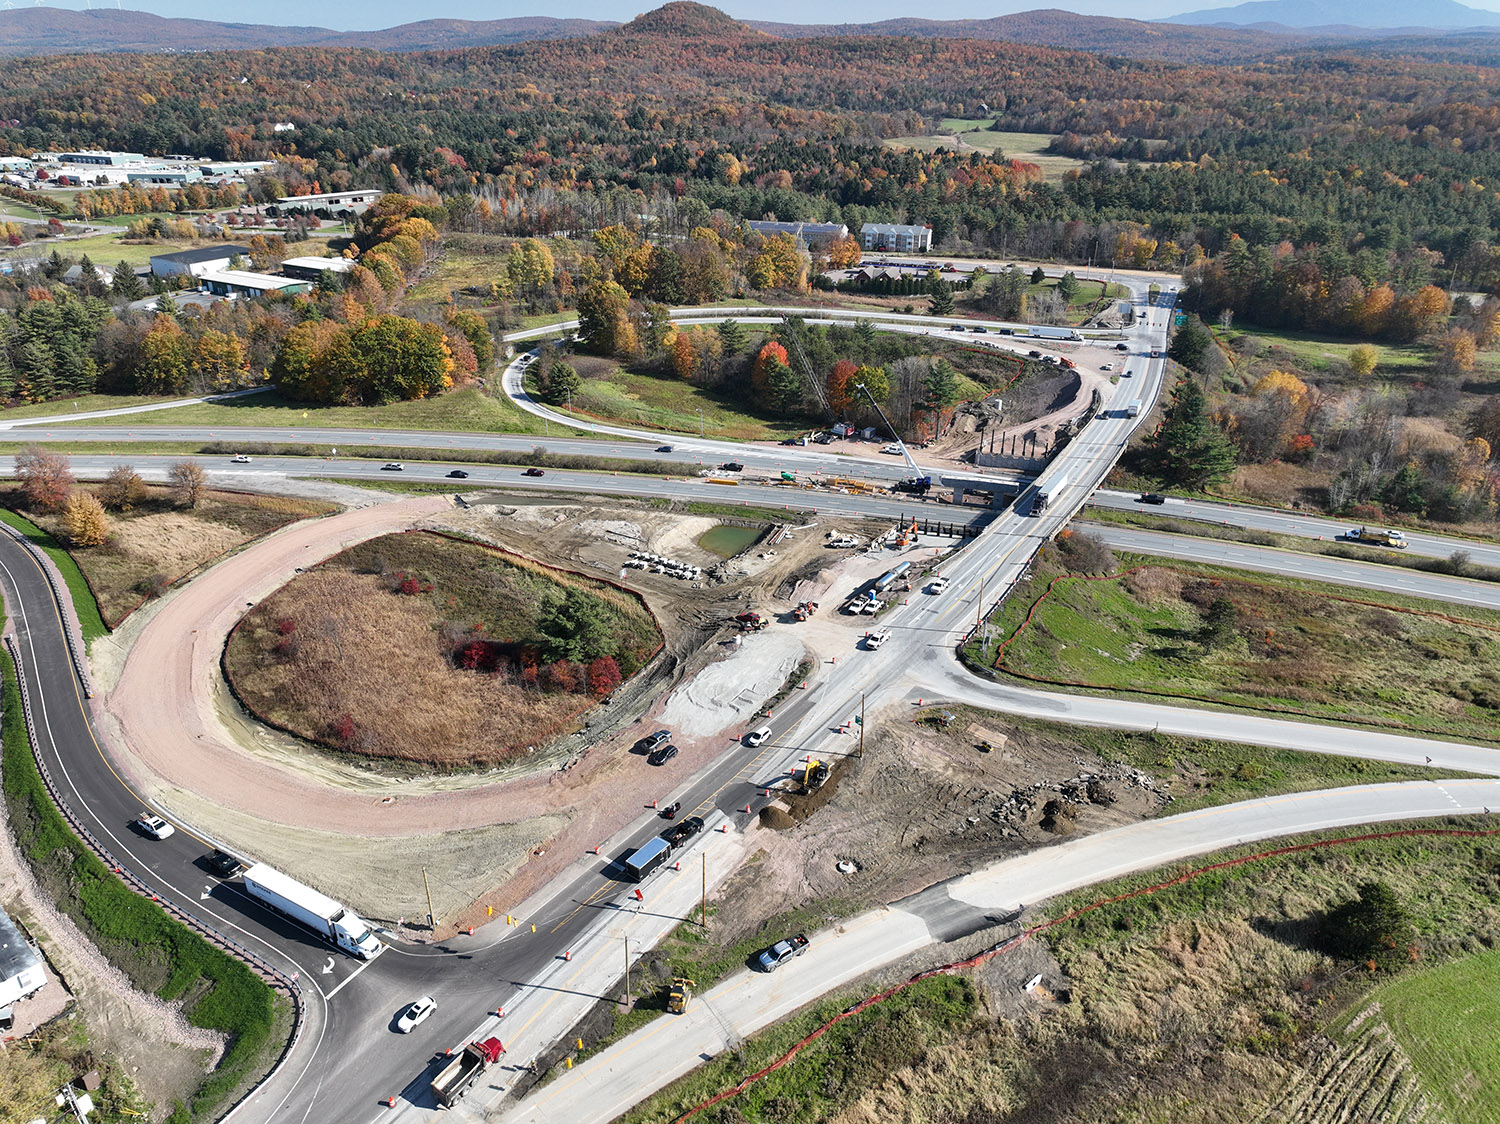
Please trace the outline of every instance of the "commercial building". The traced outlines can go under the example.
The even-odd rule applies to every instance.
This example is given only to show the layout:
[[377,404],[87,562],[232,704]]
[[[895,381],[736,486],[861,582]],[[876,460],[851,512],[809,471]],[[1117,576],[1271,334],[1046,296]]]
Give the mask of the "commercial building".
[[917,252],[930,251],[932,231],[930,227],[918,225],[871,223],[866,222],[861,227],[861,244],[865,250],[879,250]]
[[809,247],[827,244],[846,237],[849,233],[846,225],[841,223],[787,222],[764,220],[754,220],[747,222],[750,229],[767,237],[773,237],[783,233],[790,234]]
[[238,270],[215,270],[198,274],[201,289],[218,296],[256,298],[275,292],[304,293],[311,289],[311,283],[291,278]]
[[204,178],[216,179],[227,178],[232,179],[258,173],[274,165],[275,161],[219,161],[207,162],[193,161]]
[[118,167],[129,164],[141,164],[146,162],[147,158],[144,154],[93,150],[81,150],[81,151],[52,154],[42,154],[34,159],[51,161],[61,164],[69,164]]
[[198,168],[189,166],[155,165],[136,170],[126,170],[126,182],[180,187],[188,183],[202,181],[203,175]]
[[357,191],[290,196],[280,199],[266,209],[271,214],[313,213],[321,217],[340,218],[361,214],[384,194],[380,190],[370,189]]
[[282,273],[287,277],[314,282],[319,281],[323,272],[347,273],[354,268],[357,263],[353,260],[340,257],[298,257],[285,259],[281,264]]
[[27,941],[14,921],[5,912],[0,912],[0,1021],[7,1021],[11,1014],[10,1008],[16,1002],[38,991],[46,982],[44,960],[36,948]]
[[207,272],[227,269],[234,257],[239,256],[248,259],[251,250],[247,246],[227,243],[215,243],[210,245],[171,253],[152,256],[150,260],[151,271],[155,276],[166,277],[187,275],[200,276]]

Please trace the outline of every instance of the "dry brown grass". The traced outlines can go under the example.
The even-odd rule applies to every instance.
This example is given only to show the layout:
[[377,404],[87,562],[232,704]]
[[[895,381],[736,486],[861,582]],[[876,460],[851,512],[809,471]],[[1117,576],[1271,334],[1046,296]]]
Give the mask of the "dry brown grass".
[[181,574],[193,569],[243,541],[245,536],[237,529],[221,523],[213,523],[184,512],[161,512],[126,521],[114,521],[113,530],[117,549],[127,556],[169,574]]
[[[483,675],[450,667],[436,635],[443,622],[428,598],[393,594],[378,576],[327,567],[305,575],[255,608],[231,637],[227,659],[237,691],[263,718],[303,736],[363,755],[448,767],[492,764],[518,754],[564,726],[589,704],[577,694],[545,694],[514,682],[505,674]],[[353,720],[346,737],[337,727],[345,714]],[[282,621],[294,621],[296,629],[284,636],[279,626]]]

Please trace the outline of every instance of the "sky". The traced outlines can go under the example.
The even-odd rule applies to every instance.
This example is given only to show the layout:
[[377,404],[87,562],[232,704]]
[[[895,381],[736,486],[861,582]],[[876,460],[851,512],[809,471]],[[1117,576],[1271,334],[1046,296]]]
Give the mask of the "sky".
[[[517,0],[513,3],[487,3],[480,0],[444,0],[415,9],[406,0],[325,0],[313,6],[302,0],[225,0],[212,4],[194,0],[49,0],[49,6],[62,8],[121,7],[167,17],[195,18],[223,22],[287,25],[311,25],[340,30],[374,30],[430,18],[483,20],[532,15],[626,21],[664,0]],[[1041,8],[1060,8],[1085,14],[1144,19],[1164,18],[1176,13],[1231,5],[1239,0],[1140,0],[1126,7],[1114,0],[1002,0],[998,3],[981,0],[954,0],[939,13],[917,0],[827,0],[811,10],[803,0],[754,0],[748,3],[726,2],[714,4],[735,18],[802,23],[870,22],[906,16],[952,19],[983,18]],[[1460,0],[1473,8],[1500,12],[1500,0]],[[29,0],[7,0],[16,7],[27,6]],[[1420,0],[1414,0],[1413,13],[1420,11]]]

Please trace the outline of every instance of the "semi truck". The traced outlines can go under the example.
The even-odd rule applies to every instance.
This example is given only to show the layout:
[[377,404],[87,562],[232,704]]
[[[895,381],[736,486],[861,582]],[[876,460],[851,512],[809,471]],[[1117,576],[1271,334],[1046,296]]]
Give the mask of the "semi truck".
[[366,922],[345,906],[261,862],[244,871],[242,877],[245,889],[250,896],[273,910],[312,930],[350,955],[369,960],[380,954],[385,947]]
[[493,1037],[480,1041],[471,1042],[431,1080],[430,1088],[439,1105],[445,1108],[453,1106],[468,1090],[482,1073],[505,1052],[503,1045],[499,1039]]
[[1033,515],[1040,515],[1044,513],[1053,499],[1065,489],[1068,483],[1068,478],[1066,474],[1060,474],[1044,485],[1038,484],[1036,496],[1031,509]]
[[1082,337],[1077,330],[1070,328],[1036,325],[1030,325],[1029,330],[1029,335],[1034,338],[1074,341],[1081,341]]
[[1385,546],[1397,549],[1405,549],[1407,545],[1404,534],[1400,531],[1362,527],[1349,530],[1346,537],[1350,540],[1366,544]]
[[671,850],[671,844],[665,839],[658,837],[649,841],[636,850],[622,862],[627,877],[633,881],[640,882],[667,861]]

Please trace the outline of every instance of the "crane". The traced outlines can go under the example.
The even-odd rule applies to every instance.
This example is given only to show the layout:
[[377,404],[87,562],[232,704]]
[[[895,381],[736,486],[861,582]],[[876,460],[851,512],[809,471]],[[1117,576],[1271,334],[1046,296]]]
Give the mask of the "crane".
[[931,486],[931,477],[917,464],[884,412],[864,383],[856,383],[856,389],[863,393],[873,407],[892,436],[904,460],[913,473],[912,477],[895,485],[897,490],[924,496]]

